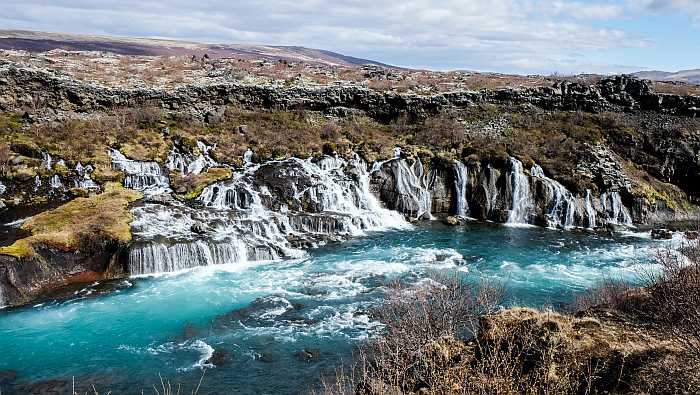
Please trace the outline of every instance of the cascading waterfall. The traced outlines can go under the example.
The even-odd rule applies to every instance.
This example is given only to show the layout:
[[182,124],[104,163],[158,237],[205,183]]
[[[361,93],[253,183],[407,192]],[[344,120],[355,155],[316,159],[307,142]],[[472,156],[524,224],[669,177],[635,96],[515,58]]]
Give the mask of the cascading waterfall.
[[469,208],[466,195],[466,190],[468,179],[468,170],[465,164],[460,161],[455,161],[454,164],[455,181],[456,203],[456,215],[460,217],[469,217]]
[[42,161],[41,166],[48,170],[52,170],[53,159],[50,154],[46,152],[42,152]]
[[245,152],[243,156],[244,164],[247,167],[251,165],[252,163],[254,153],[253,152],[249,147]]
[[616,192],[608,192],[601,194],[600,199],[603,209],[607,217],[607,223],[629,226],[633,225],[632,217],[628,209],[622,204],[622,200],[619,192],[615,191]]
[[157,162],[140,161],[131,160],[127,158],[119,151],[115,149],[110,149],[109,154],[112,160],[112,166],[116,169],[124,172],[126,175],[124,182],[125,187],[141,191],[148,194],[156,194],[165,193],[170,191],[168,178],[162,174],[162,170],[160,166]]
[[487,203],[486,212],[488,216],[496,207],[498,201],[498,197],[499,193],[497,185],[498,178],[498,174],[497,170],[493,168],[489,163],[486,167],[484,176],[485,176],[482,186],[486,192]]
[[530,187],[528,177],[524,174],[522,162],[516,159],[511,157],[510,160],[511,167],[509,177],[512,199],[512,204],[507,223],[514,224],[528,224],[530,219],[529,217],[534,206],[534,203],[530,193]]
[[[291,159],[254,165],[249,163],[229,180],[206,186],[193,207],[177,201],[166,204],[149,203],[134,209],[133,233],[138,241],[129,251],[129,268],[133,275],[175,271],[197,266],[250,262],[303,256],[304,249],[322,244],[330,240],[339,240],[371,230],[393,229],[409,226],[398,212],[385,209],[370,191],[370,174],[361,158],[355,154],[349,162],[337,156],[326,156],[318,160]],[[558,182],[546,177],[540,166],[534,165],[529,176],[524,172],[522,163],[511,157],[505,195],[512,198],[507,223],[522,224],[535,223],[536,215],[544,214],[550,227],[596,226],[596,214],[591,190],[584,197],[576,197]],[[431,214],[431,202],[428,177],[420,160],[410,164],[402,158],[374,163],[372,170],[391,183],[395,210],[420,218]],[[150,162],[138,162],[127,159],[117,151],[112,153],[115,168],[144,181],[127,183],[139,187],[167,186],[167,177],[162,183],[150,181],[149,176],[161,177],[160,167]],[[463,162],[454,162],[457,215],[468,216],[469,210],[466,193],[470,175]],[[499,172],[488,165],[480,172],[489,211],[497,209]],[[610,193],[602,197],[603,215],[621,223],[629,223],[629,212],[622,204],[618,194]],[[183,156],[170,162],[176,170],[188,172],[195,158]]]
[[155,273],[171,272],[203,265],[234,263],[244,263],[248,260],[247,247],[237,240],[228,240],[222,244],[211,241],[197,240],[192,242],[177,243],[172,245],[168,245],[156,243],[149,243],[132,248],[129,253],[129,270],[132,275],[141,275]]
[[372,173],[382,171],[386,171],[392,174],[394,182],[395,201],[393,202],[393,208],[398,211],[409,215],[415,218],[423,218],[428,217],[432,218],[431,212],[432,204],[432,197],[428,187],[428,178],[424,173],[423,167],[421,161],[417,159],[413,166],[409,166],[406,160],[400,159],[394,159],[384,162],[375,162],[372,168]]
[[42,182],[39,176],[37,175],[36,174],[34,181],[34,190],[35,192],[39,190],[40,187],[41,189],[42,183]]
[[547,189],[547,196],[548,202],[546,202],[547,212],[547,220],[548,226],[553,228],[557,227],[570,228],[575,226],[575,216],[577,199],[563,185],[556,181],[547,177],[540,165],[534,164],[531,170],[532,177],[538,178],[543,182]]
[[74,181],[75,187],[85,189],[99,189],[99,185],[96,184],[91,178],[91,173],[95,170],[91,165],[83,166],[79,161],[75,167],[75,171],[78,177]]
[[[291,159],[246,167],[244,171],[235,173],[231,180],[214,184],[205,188],[197,201],[201,207],[195,209],[178,202],[167,205],[149,204],[134,209],[133,233],[139,241],[129,251],[129,269],[132,274],[146,274],[182,270],[190,267],[277,259],[304,256],[301,247],[315,246],[328,240],[338,240],[367,231],[409,227],[400,214],[383,208],[371,192],[366,164],[356,155],[348,162],[340,158],[327,156],[318,161]],[[291,194],[287,197],[271,193],[276,181],[264,181],[271,170],[286,183],[282,188]]]
[[587,228],[591,229],[595,228],[596,224],[596,212],[592,204],[592,194],[590,189],[587,189],[584,203],[584,207],[588,221]]
[[58,175],[55,175],[51,178],[50,183],[50,187],[55,190],[60,190],[64,189],[63,183]]
[[218,163],[210,156],[210,152],[216,148],[215,146],[210,147],[200,140],[196,142],[199,151],[199,155],[195,156],[183,153],[174,145],[166,162],[166,167],[171,171],[177,171],[184,175],[189,174],[198,174],[210,167],[218,166]]

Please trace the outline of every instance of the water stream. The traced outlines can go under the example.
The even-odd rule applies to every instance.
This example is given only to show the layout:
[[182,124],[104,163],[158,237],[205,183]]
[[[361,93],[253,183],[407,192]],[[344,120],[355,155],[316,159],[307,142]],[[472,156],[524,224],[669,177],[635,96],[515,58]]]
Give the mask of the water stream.
[[[665,244],[631,233],[613,238],[572,232],[471,223],[465,227],[449,228],[433,222],[401,230],[370,233],[343,243],[331,243],[300,258],[263,262],[242,262],[200,267],[169,273],[77,288],[65,298],[52,298],[27,307],[0,312],[0,371],[11,369],[18,373],[13,389],[23,393],[36,388],[65,388],[74,376],[78,385],[97,384],[98,390],[119,393],[151,392],[152,385],[160,383],[158,374],[190,391],[208,368],[200,394],[229,393],[298,393],[312,388],[319,378],[350,358],[352,347],[381,328],[367,313],[371,306],[381,302],[385,284],[398,280],[419,286],[433,272],[451,272],[471,280],[492,279],[504,282],[509,290],[507,304],[558,305],[571,301],[574,294],[607,277],[634,278],[639,271],[654,268],[652,257]],[[226,364],[215,367],[206,363],[215,348],[228,354]],[[3,393],[13,393],[5,386]]]

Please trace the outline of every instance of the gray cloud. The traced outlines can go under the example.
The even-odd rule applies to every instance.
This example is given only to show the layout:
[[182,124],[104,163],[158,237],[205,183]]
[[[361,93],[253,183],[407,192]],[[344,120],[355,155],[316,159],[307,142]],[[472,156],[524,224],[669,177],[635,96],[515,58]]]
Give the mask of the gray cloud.
[[[562,0],[408,0],[401,2],[382,0],[283,0],[277,1],[251,0],[226,1],[222,0],[171,0],[167,1],[137,0],[53,0],[48,6],[44,0],[5,0],[0,25],[5,27],[67,32],[162,37],[212,42],[250,42],[280,45],[299,45],[321,48],[396,64],[437,68],[467,68],[501,71],[536,72],[567,71],[618,71],[618,66],[593,63],[580,54],[629,47],[643,47],[649,44],[648,40],[608,26],[606,22],[623,14],[624,8],[617,1],[601,0],[595,2]],[[652,0],[653,3],[683,3],[683,0]]]

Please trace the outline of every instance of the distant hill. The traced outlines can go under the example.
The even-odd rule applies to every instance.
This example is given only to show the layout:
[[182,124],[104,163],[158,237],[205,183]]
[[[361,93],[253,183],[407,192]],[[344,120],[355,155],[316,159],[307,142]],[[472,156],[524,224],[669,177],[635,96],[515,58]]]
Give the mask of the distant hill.
[[0,49],[23,50],[36,53],[59,49],[74,51],[100,51],[111,52],[124,55],[147,55],[152,56],[195,55],[200,57],[206,54],[211,58],[237,58],[299,61],[353,67],[369,64],[392,67],[375,61],[353,57],[329,51],[295,46],[277,46],[238,44],[210,44],[182,41],[158,39],[51,33],[33,31],[0,29]]
[[681,82],[700,85],[700,69],[694,69],[692,70],[685,70],[676,72],[654,71],[642,71],[633,74],[642,79],[646,79],[654,81]]

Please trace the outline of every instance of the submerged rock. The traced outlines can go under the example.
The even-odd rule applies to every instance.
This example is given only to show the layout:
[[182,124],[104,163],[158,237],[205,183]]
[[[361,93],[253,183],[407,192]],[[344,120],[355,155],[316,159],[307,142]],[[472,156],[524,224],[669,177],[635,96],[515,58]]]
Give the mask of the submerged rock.
[[672,239],[673,237],[673,231],[663,228],[656,228],[651,230],[651,237],[654,239]]
[[295,354],[295,355],[299,360],[307,362],[314,360],[316,360],[320,358],[320,349],[316,348],[304,348],[304,349],[296,353]]
[[216,366],[221,366],[225,365],[229,363],[231,358],[231,355],[229,351],[217,348],[213,352],[210,358],[206,362],[206,364],[210,364]]

